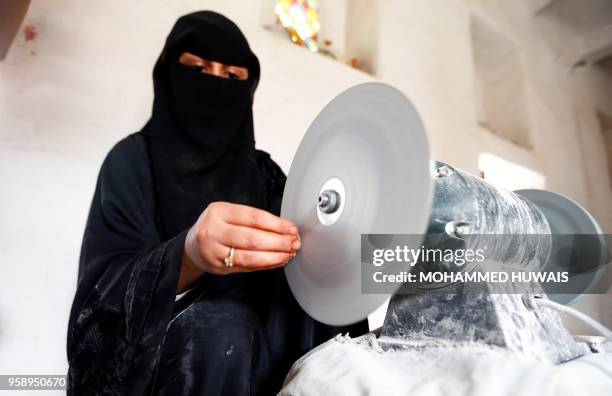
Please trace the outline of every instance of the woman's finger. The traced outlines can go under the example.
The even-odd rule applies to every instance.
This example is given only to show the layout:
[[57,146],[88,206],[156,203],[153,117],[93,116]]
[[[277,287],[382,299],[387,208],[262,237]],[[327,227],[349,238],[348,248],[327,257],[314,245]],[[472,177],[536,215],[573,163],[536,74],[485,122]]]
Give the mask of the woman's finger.
[[295,256],[294,253],[286,252],[268,252],[234,249],[234,254],[232,260],[232,266],[230,267],[225,264],[225,259],[229,257],[231,248],[220,243],[214,243],[208,246],[208,252],[213,256],[209,258],[210,265],[208,271],[217,274],[228,274],[238,272],[248,272],[273,269],[283,266]]
[[224,213],[224,220],[228,223],[236,225],[256,228],[282,234],[291,234],[297,236],[298,232],[297,227],[292,223],[290,221],[274,215],[266,211],[244,205],[233,204],[229,204]]
[[301,243],[295,235],[287,234],[281,234],[254,228],[234,225],[226,223],[219,231],[218,240],[224,245],[246,250],[265,251],[290,252],[291,253],[297,250],[301,247]]
[[256,251],[237,249],[234,252],[233,266],[250,271],[267,270],[282,266],[289,262],[294,257],[294,253],[280,252],[274,252]]
[[200,255],[205,258],[208,265],[206,271],[210,272],[214,274],[223,275],[238,272],[245,272],[266,270],[276,268],[284,265],[295,257],[295,252],[289,252],[260,251],[234,248],[234,253],[232,257],[232,267],[226,265],[225,260],[231,253],[232,248],[214,239],[208,241],[205,247],[201,246]]
[[209,240],[204,247],[200,247],[200,255],[205,258],[205,259],[208,264],[206,267],[206,271],[215,274],[225,274],[229,273],[228,268],[225,264],[225,259],[229,256],[230,252],[230,248],[224,245],[219,242],[213,240]]

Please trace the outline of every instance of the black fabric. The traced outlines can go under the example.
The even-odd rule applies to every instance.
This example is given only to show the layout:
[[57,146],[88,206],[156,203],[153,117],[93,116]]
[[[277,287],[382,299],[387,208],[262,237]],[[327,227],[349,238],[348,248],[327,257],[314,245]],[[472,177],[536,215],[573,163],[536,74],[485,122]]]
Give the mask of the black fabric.
[[199,300],[180,313],[172,322],[167,333],[158,369],[155,388],[157,392],[169,395],[211,395],[215,394],[242,395],[254,393],[259,394],[273,394],[273,389],[266,389],[266,380],[270,375],[269,349],[264,328],[259,317],[249,306],[227,298],[206,298]]
[[[180,17],[168,36],[164,48],[154,68],[153,76],[155,96],[152,115],[143,132],[149,136],[154,178],[162,225],[165,235],[171,236],[192,225],[193,221],[210,202],[222,200],[258,207],[264,206],[261,188],[263,184],[254,159],[255,147],[252,110],[252,99],[259,80],[259,61],[251,50],[246,39],[236,25],[224,16],[210,11],[203,11]],[[184,50],[207,59],[237,66],[247,67],[249,71],[249,80],[231,80],[204,74],[200,70],[186,67],[177,61]]]
[[[109,152],[101,167],[84,234],[79,265],[77,288],[68,325],[67,350],[69,366],[68,393],[72,395],[120,394],[125,395],[160,394],[229,394],[234,393],[267,394],[278,390],[291,364],[304,353],[339,332],[348,332],[355,336],[368,330],[366,321],[344,328],[326,326],[310,318],[299,306],[290,292],[282,269],[224,276],[205,274],[195,288],[176,304],[175,297],[187,229],[194,223],[207,202],[218,200],[246,203],[279,214],[285,175],[266,153],[256,150],[252,143],[252,119],[250,107],[232,138],[218,137],[229,145],[223,153],[213,150],[175,124],[167,107],[159,107],[170,98],[159,91],[156,78],[154,112],[145,129],[122,140]],[[225,345],[245,345],[245,337],[253,340],[253,347],[234,349],[235,364],[216,366],[215,357]],[[194,354],[179,353],[185,340],[191,340],[193,349],[202,352],[194,362]],[[198,13],[180,19],[177,25],[193,19],[220,18],[217,14]],[[239,150],[251,152],[246,162],[230,161]],[[192,337],[197,327],[210,329],[209,337]],[[257,361],[257,372],[246,371],[246,362]],[[242,388],[233,388],[226,378],[240,379]],[[237,331],[238,323],[249,322],[248,331]],[[257,82],[254,78],[249,83],[251,99]],[[206,367],[215,367],[215,375],[202,371]],[[221,313],[226,316],[227,321],[212,320]],[[162,55],[156,67],[169,60]],[[226,36],[209,36],[216,40],[224,40]],[[179,71],[173,78],[180,85]],[[203,367],[192,367],[192,362],[201,363]],[[247,173],[253,178],[244,180]],[[229,339],[218,339],[227,334]]]

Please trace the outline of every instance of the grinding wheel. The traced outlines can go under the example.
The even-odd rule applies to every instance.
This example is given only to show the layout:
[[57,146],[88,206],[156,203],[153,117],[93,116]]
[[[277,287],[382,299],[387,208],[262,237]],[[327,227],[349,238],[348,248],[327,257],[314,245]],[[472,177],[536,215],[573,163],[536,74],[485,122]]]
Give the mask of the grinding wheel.
[[361,265],[361,250],[361,234],[385,233],[390,234],[424,234],[427,228],[433,192],[428,141],[421,120],[409,100],[396,89],[382,83],[366,83],[347,90],[330,102],[314,120],[301,142],[292,163],[284,192],[281,215],[298,225],[302,239],[302,247],[295,259],[285,267],[285,273],[292,292],[303,309],[316,320],[332,325],[345,325],[363,320],[388,298],[389,294],[362,294]]
[[[570,278],[564,287],[573,293],[551,293],[547,291],[547,295],[551,300],[564,304],[570,304],[576,301],[583,295],[591,292],[600,281],[608,265],[607,241],[599,225],[593,216],[579,204],[569,198],[554,192],[532,189],[514,191],[518,195],[532,202],[542,211],[548,222],[553,235],[567,235],[576,237],[560,238],[553,238],[553,255],[543,270],[556,271],[565,270],[570,272]],[[554,254],[558,251],[562,254]]]

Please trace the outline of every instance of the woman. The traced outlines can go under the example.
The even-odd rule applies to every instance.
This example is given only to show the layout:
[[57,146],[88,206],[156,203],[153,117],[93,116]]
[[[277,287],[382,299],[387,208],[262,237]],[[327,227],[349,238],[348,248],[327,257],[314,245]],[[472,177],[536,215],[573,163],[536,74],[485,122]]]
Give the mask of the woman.
[[285,179],[283,172],[266,153],[255,149],[252,113],[252,103],[260,72],[258,61],[238,27],[224,16],[209,11],[189,14],[178,19],[155,66],[153,75],[155,96],[152,115],[142,131],[126,137],[111,150],[101,168],[83,240],[77,288],[70,317],[68,333],[69,387],[70,394],[268,394],[278,391],[291,364],[304,353],[341,331],[356,335],[368,330],[365,322],[346,328],[329,327],[313,320],[299,307],[289,290],[281,267],[293,257],[301,245],[297,227],[278,216]]

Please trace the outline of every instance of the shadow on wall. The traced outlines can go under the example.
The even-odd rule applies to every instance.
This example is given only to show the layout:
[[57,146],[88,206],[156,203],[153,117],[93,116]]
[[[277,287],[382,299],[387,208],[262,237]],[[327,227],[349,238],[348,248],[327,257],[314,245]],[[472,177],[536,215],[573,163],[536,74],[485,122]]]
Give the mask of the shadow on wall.
[[[9,1],[4,1],[0,2],[0,62],[5,58],[12,43],[16,36],[30,4],[30,0],[13,0]],[[35,33],[35,30],[29,30],[29,34]],[[28,39],[28,35],[26,33],[26,40]]]

